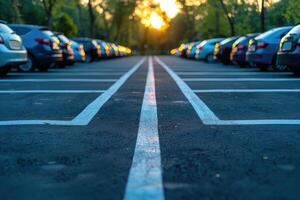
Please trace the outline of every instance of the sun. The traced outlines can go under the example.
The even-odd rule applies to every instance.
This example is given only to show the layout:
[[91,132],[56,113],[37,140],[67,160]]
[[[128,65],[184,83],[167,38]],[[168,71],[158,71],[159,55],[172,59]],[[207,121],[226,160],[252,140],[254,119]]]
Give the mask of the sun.
[[164,12],[165,12],[168,17],[168,18],[172,19],[177,16],[180,11],[180,6],[177,0],[156,0],[154,1],[160,5],[160,9]]
[[166,26],[166,23],[165,23],[163,18],[157,13],[156,12],[152,12],[149,19],[150,22],[150,26],[155,29],[159,30],[164,29],[162,28]]

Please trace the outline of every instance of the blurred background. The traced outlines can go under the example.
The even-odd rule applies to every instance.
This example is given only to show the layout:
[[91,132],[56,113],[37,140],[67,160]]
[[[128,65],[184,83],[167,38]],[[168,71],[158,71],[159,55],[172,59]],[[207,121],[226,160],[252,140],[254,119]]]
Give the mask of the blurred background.
[[22,23],[48,26],[51,30],[63,32],[67,36],[99,38],[104,40],[123,44],[128,46],[140,54],[164,54],[181,43],[205,38],[224,37],[235,35],[243,35],[247,33],[258,32],[263,32],[271,28],[286,25],[294,25],[300,21],[300,0],[0,0],[0,19],[5,20],[10,23]]

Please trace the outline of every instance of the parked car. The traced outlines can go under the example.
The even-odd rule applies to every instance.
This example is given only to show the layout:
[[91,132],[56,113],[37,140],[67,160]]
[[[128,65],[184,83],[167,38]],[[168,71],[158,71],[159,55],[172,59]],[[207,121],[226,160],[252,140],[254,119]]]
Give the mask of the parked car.
[[9,71],[12,66],[17,66],[23,64],[27,62],[27,52],[24,46],[23,46],[21,38],[10,28],[8,27],[6,22],[2,21],[0,21],[0,71],[0,75],[4,75]]
[[186,57],[187,50],[189,46],[190,43],[184,43],[182,44],[181,44],[179,48],[181,58],[182,57]]
[[20,35],[23,41],[24,45],[27,50],[28,54],[28,62],[18,67],[20,71],[33,71],[38,68],[40,71],[47,71],[49,67],[52,63],[60,63],[63,59],[62,51],[59,47],[59,41],[49,29],[45,27],[37,26],[33,25],[15,24],[8,25],[19,35]]
[[225,65],[227,65],[231,63],[230,56],[231,51],[233,43],[240,37],[231,37],[224,40],[219,43],[216,43],[214,51],[214,59],[219,60]]
[[224,38],[213,38],[215,39],[210,39],[202,41],[201,43],[196,46],[195,59],[198,60],[202,60],[209,63],[213,62],[214,60],[213,53],[214,55],[214,50],[216,43],[218,43],[224,40]]
[[201,43],[201,41],[197,41],[197,42],[190,43],[190,44],[187,50],[186,57],[190,59],[193,59],[195,56],[196,49],[197,45]]
[[283,71],[287,69],[287,67],[286,66],[282,66],[276,65],[277,51],[278,53],[281,38],[283,38],[292,28],[291,26],[287,26],[285,27],[275,28],[261,34],[253,39],[250,40],[248,50],[246,54],[246,60],[247,62],[255,64],[260,70],[265,71],[271,66],[276,71]]
[[85,55],[86,57],[83,45],[76,42],[72,40],[70,40],[71,42],[71,47],[73,50],[74,54],[74,58],[76,62],[85,62]]
[[107,50],[106,49],[106,45],[104,41],[100,40],[96,40],[99,46],[99,47],[101,54],[101,58],[107,58],[108,56]]
[[287,34],[287,35],[283,37],[280,44],[280,48],[277,54],[277,65],[282,66],[287,66],[296,74],[300,75],[300,24],[296,26]]
[[96,40],[88,38],[72,38],[72,40],[73,40],[84,46],[84,50],[86,54],[86,62],[91,62],[96,60],[100,58],[101,57],[101,53],[99,47],[99,46]]
[[56,32],[54,35],[58,38],[59,42],[59,47],[62,49],[63,53],[63,61],[60,63],[59,64],[60,67],[65,67],[67,65],[73,65],[75,63],[74,52],[71,46],[72,44],[72,42],[65,36],[61,33]]
[[234,42],[232,46],[232,52],[231,50],[230,60],[235,63],[236,63],[241,67],[245,67],[249,65],[249,64],[246,60],[246,53],[248,49],[248,45],[251,38],[252,39],[259,35],[258,33],[251,33],[253,34],[248,34],[244,36],[241,37]]

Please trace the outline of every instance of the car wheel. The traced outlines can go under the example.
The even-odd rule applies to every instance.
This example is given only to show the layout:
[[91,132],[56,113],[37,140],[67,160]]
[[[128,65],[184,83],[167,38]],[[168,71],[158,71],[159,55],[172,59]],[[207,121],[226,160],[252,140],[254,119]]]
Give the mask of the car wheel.
[[300,75],[300,68],[298,67],[289,67],[294,74],[296,75]]
[[88,63],[92,62],[92,56],[89,54],[87,54],[86,57],[85,62]]
[[30,55],[29,54],[27,62],[25,64],[21,65],[18,66],[18,70],[22,72],[30,72],[34,71],[36,67],[35,64],[34,58]]
[[284,65],[274,65],[273,68],[273,70],[279,72],[283,72],[288,70],[288,67]]
[[256,64],[257,67],[262,71],[267,71],[269,67],[268,65],[264,64]]
[[8,67],[1,67],[0,70],[0,76],[5,76],[10,70],[10,68]]
[[43,72],[47,72],[49,68],[49,65],[45,64],[43,65],[38,66],[39,71]]
[[213,63],[214,61],[214,56],[212,54],[208,54],[206,57],[205,61],[208,63]]

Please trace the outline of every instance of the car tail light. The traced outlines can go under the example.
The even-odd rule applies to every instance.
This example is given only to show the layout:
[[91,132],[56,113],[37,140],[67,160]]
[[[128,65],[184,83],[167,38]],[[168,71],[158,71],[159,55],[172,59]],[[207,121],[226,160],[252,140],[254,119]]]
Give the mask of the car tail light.
[[197,48],[199,49],[197,50],[202,51],[203,47],[201,46]]
[[41,38],[37,38],[36,40],[39,44],[48,45],[50,46],[51,45],[51,41],[48,39]]
[[238,51],[239,49],[241,51],[246,49],[247,48],[243,45],[238,45],[237,49],[238,47]]
[[258,48],[266,48],[268,45],[268,43],[263,42],[259,42],[256,47],[256,48],[260,49]]
[[300,47],[300,38],[299,38],[296,45],[299,49]]
[[0,44],[4,44],[4,40],[0,35]]

